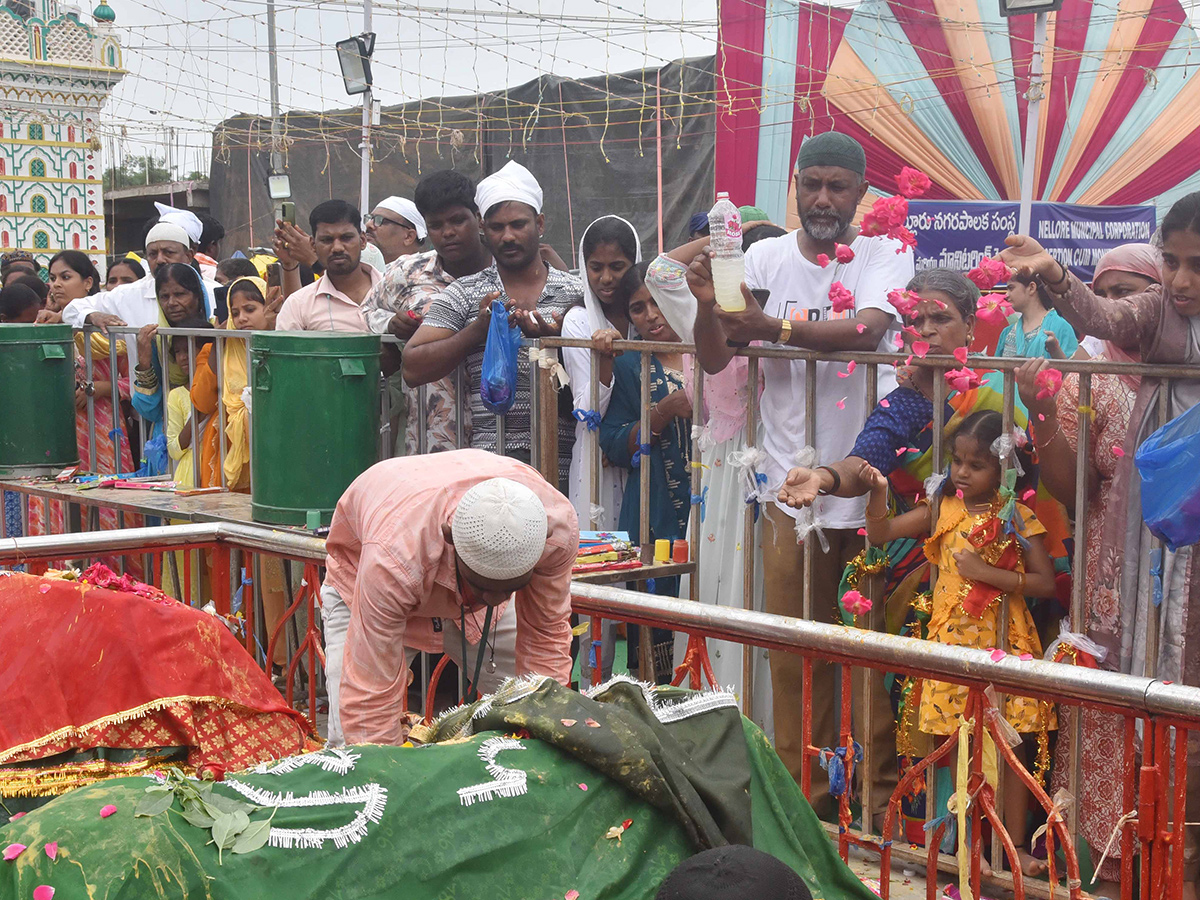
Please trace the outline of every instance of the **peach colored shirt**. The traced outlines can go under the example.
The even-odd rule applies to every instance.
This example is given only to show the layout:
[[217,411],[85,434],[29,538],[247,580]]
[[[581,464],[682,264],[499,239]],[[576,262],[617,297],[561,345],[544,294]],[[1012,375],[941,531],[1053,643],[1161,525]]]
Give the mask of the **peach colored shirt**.
[[[311,284],[303,287],[287,297],[279,311],[275,327],[275,331],[346,331],[369,332],[367,322],[359,304],[335,287],[326,274]],[[381,279],[381,273],[369,264],[366,268],[370,275],[373,289]]]
[[[408,734],[401,715],[407,683],[406,648],[440,652],[442,634],[434,630],[435,618],[457,622],[462,612],[452,546],[446,542],[440,526],[449,523],[459,500],[471,486],[493,477],[506,477],[530,487],[543,502],[550,523],[547,544],[530,583],[515,594],[517,626],[516,674],[546,674],[565,684],[570,681],[570,581],[579,541],[577,516],[569,501],[528,465],[486,451],[460,450],[443,453],[392,459],[374,465],[354,481],[338,502],[327,539],[327,580],[351,608],[340,692],[341,719],[347,743],[402,744]],[[466,614],[465,627],[468,640],[477,644],[481,634],[484,609]]]

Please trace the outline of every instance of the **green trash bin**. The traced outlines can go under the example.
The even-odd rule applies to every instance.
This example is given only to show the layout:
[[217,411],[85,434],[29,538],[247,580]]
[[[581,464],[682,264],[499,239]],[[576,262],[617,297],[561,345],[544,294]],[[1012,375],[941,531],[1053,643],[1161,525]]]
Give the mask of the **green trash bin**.
[[79,462],[76,431],[75,376],[72,328],[67,325],[0,324],[0,477],[15,477],[53,473]]
[[320,332],[255,332],[250,338],[252,517],[259,522],[313,527],[328,524],[339,497],[357,476],[376,462],[380,401],[380,338],[372,334]]

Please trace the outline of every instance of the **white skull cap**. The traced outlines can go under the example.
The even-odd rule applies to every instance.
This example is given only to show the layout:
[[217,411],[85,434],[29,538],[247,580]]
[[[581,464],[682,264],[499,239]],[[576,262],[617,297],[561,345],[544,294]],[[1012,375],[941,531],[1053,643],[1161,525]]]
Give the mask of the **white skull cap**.
[[452,518],[451,528],[454,545],[460,559],[471,571],[483,577],[503,581],[514,579],[529,573],[541,558],[546,544],[548,518],[542,502],[531,489],[508,478],[498,477],[480,482],[469,489],[460,500]]

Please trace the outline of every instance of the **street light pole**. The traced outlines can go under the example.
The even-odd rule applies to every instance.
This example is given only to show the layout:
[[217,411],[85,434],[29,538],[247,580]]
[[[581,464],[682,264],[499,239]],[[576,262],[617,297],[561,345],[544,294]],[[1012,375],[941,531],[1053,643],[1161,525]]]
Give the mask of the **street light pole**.
[[1043,50],[1047,33],[1048,12],[1038,12],[1035,20],[1034,41],[1030,63],[1030,77],[1027,95],[1027,107],[1018,233],[1027,236],[1030,232],[1035,170],[1035,163],[1040,125],[1040,105],[1045,93],[1043,77]]
[[275,5],[274,0],[267,0],[267,21],[269,64],[271,123],[271,138],[270,169],[271,173],[283,173],[282,151],[282,139],[280,115],[278,69],[277,59]]
[[[373,96],[370,83],[362,95],[362,134],[360,146],[361,158],[360,193],[360,209],[364,215],[369,211],[369,192],[371,153],[371,131],[373,107]],[[372,30],[372,0],[363,0],[363,34],[369,34]]]

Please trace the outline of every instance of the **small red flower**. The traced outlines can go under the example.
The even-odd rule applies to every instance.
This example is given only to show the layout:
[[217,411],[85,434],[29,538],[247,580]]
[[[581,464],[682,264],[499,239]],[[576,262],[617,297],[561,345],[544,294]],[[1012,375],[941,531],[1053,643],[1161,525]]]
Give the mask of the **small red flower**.
[[967,274],[967,278],[977,285],[981,291],[989,291],[1002,281],[1006,281],[1013,273],[1001,260],[983,257],[978,267],[970,270]]
[[955,390],[961,393],[980,386],[982,379],[972,370],[964,366],[958,369],[947,371],[944,376],[948,384]]
[[982,321],[989,322],[998,326],[1003,326],[1007,324],[1008,318],[1013,313],[1013,309],[1004,294],[994,293],[982,295],[977,305],[977,317]]
[[855,308],[855,299],[853,293],[840,282],[834,282],[829,291],[829,298],[831,302],[833,311],[840,313],[850,311]]
[[917,307],[919,300],[915,295],[906,290],[895,289],[889,292],[887,296],[888,302],[904,317],[911,316]]
[[931,179],[924,173],[919,170],[910,167],[904,166],[896,177],[897,186],[899,193],[908,198],[916,198],[927,192],[932,184]]
[[198,768],[197,773],[201,781],[207,781],[220,782],[224,780],[226,772],[225,767],[216,763],[204,763]]
[[855,257],[855,253],[849,245],[837,244],[835,253],[837,261],[842,264],[849,264]]
[[863,595],[858,590],[849,590],[842,596],[841,601],[843,608],[852,615],[857,616],[869,612],[873,604],[871,599]]
[[1047,399],[1057,394],[1061,388],[1063,379],[1062,371],[1052,368],[1047,368],[1038,372],[1035,378],[1035,385],[1040,388],[1035,399],[1042,400]]

